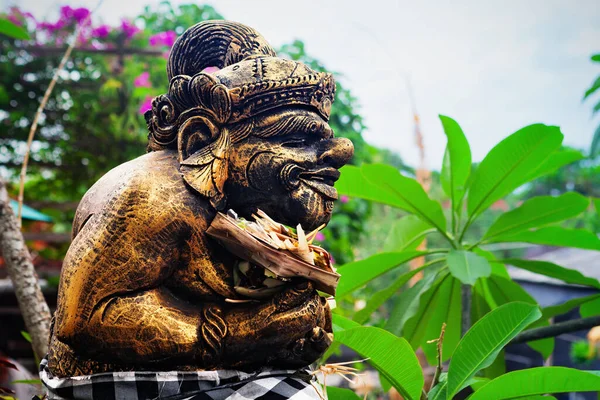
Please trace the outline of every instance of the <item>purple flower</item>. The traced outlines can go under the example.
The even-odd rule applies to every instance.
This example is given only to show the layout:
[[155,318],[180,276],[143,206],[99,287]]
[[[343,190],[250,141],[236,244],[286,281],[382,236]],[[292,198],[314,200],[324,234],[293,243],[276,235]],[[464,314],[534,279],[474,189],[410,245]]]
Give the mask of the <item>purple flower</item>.
[[8,15],[7,19],[15,25],[20,26],[24,25],[21,19],[14,15]]
[[139,113],[142,114],[143,114],[147,111],[152,109],[152,103],[153,97],[151,96],[146,96],[146,97],[141,105],[139,109]]
[[330,261],[331,265],[334,265],[336,261],[335,260],[333,256],[331,254],[330,256]]
[[127,39],[129,39],[136,35],[140,30],[139,28],[129,21],[124,19],[123,18],[121,25],[121,29],[125,35]]
[[99,38],[106,38],[110,33],[110,27],[107,25],[101,25],[94,29],[93,29],[91,33],[92,37]]
[[208,74],[214,73],[220,70],[218,67],[214,66],[208,66],[202,70],[203,73],[207,73]]
[[38,23],[37,26],[38,29],[42,29],[47,31],[51,34],[62,29],[66,24],[65,20],[59,19],[56,23],[52,23],[44,22]]
[[160,32],[154,35],[150,36],[149,41],[150,46],[159,46],[172,47],[177,37],[176,31],[166,31],[164,32]]
[[349,197],[346,195],[342,195],[340,198],[340,202],[343,203],[347,203],[349,201]]
[[60,8],[60,12],[61,18],[67,19],[71,19],[73,16],[74,9],[67,5],[68,6],[63,6]]
[[321,242],[319,241],[323,241],[325,240],[325,236],[322,232],[318,232],[315,236],[315,240]]
[[151,84],[149,78],[149,72],[144,72],[134,79],[134,86],[137,87],[151,87]]
[[90,14],[90,10],[86,8],[82,7],[83,8],[77,8],[72,10],[72,15],[75,20],[79,23],[80,23],[87,19],[87,18]]

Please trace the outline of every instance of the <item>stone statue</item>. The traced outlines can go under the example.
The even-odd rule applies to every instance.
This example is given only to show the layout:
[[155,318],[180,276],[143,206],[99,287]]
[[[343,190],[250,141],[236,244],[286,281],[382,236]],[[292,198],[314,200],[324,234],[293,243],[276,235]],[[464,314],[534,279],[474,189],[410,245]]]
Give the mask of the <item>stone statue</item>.
[[[349,161],[354,151],[350,140],[334,137],[328,121],[336,87],[331,74],[316,72],[301,63],[280,58],[260,34],[245,25],[224,21],[205,21],[190,28],[174,43],[168,64],[169,92],[154,99],[151,111],[145,114],[149,130],[148,153],[111,170],[88,191],[79,205],[73,225],[72,243],[64,261],[48,359],[49,370],[57,376],[75,376],[111,371],[150,371],[236,369],[247,370],[263,366],[297,368],[315,362],[331,342],[331,314],[325,300],[317,294],[312,281],[300,280],[268,300],[240,304],[234,301],[240,297],[232,288],[232,266],[239,260],[205,233],[218,211],[232,210],[247,218],[259,208],[278,221],[294,227],[299,223],[307,230],[328,222],[337,193],[333,186],[339,175],[338,169]],[[202,72],[209,67],[218,67],[217,72]]]

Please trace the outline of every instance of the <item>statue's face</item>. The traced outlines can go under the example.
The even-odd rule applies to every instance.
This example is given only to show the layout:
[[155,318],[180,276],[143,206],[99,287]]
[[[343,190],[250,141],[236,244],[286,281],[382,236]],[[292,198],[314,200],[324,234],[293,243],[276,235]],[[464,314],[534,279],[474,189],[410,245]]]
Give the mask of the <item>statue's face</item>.
[[249,137],[231,145],[229,160],[229,174],[225,187],[228,208],[232,208],[242,216],[249,216],[259,208],[280,222],[293,226],[299,223],[306,229],[313,229],[330,220],[334,201],[339,197],[333,183],[340,177],[338,169],[349,161],[353,153],[353,144],[346,138],[333,138],[333,132],[327,123],[317,114],[308,110],[294,109],[280,112],[271,116],[259,118],[254,122],[253,130]]

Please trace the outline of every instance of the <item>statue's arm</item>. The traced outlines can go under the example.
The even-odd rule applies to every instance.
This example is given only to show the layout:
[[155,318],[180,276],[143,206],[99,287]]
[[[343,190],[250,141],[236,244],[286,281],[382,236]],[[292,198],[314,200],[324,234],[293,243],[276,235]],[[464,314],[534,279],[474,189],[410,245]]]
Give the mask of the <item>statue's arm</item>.
[[117,209],[122,204],[116,204],[117,212],[110,215],[100,214],[90,217],[74,238],[64,262],[54,334],[58,340],[72,347],[77,354],[96,359],[103,357],[139,364],[157,361],[167,362],[171,359],[188,365],[202,355],[206,348],[199,332],[205,318],[206,305],[188,303],[175,297],[163,286],[181,256],[180,242],[181,226],[171,215],[156,215],[153,221],[136,220],[130,217],[119,218],[127,213]]
[[173,296],[168,289],[158,288],[135,294],[123,296],[115,296],[102,302],[91,317],[84,335],[95,345],[93,357],[98,358],[102,356],[108,357],[107,362],[115,358],[124,362],[141,365],[158,361],[175,365],[191,365],[210,364],[214,362],[214,356],[220,353],[220,349],[226,328],[219,308],[209,304],[193,306]]

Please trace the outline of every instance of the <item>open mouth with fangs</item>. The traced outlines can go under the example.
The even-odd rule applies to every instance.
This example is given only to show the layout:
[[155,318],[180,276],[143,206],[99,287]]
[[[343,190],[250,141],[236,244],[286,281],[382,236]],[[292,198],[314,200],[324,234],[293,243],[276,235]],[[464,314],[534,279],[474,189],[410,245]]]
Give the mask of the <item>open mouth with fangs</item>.
[[322,168],[317,170],[301,172],[297,178],[317,192],[329,199],[335,200],[339,197],[337,191],[333,186],[335,181],[339,180],[340,173],[336,168]]

